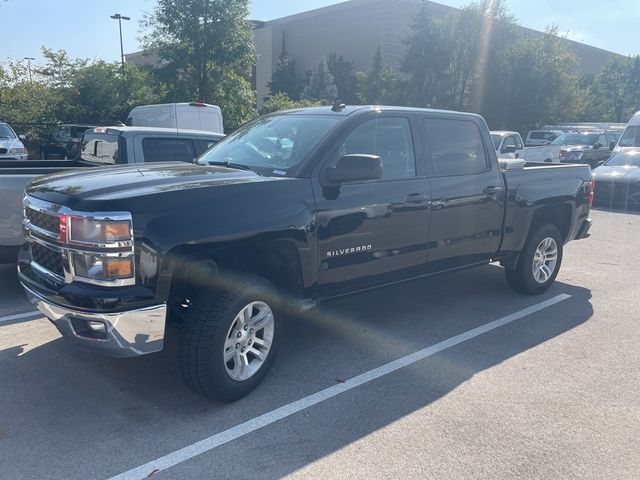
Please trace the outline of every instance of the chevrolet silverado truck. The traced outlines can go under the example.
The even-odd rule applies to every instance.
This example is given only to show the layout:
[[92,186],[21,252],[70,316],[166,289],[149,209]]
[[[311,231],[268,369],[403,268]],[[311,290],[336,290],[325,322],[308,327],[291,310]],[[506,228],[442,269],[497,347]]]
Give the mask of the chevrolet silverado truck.
[[150,127],[146,128],[134,127],[97,127],[86,131],[83,135],[79,155],[71,160],[0,161],[0,263],[15,263],[20,245],[25,242],[22,233],[23,199],[25,185],[35,177],[55,173],[107,165],[136,164],[146,162],[156,162],[171,159],[190,163],[212,145],[225,135],[199,131],[183,130]]
[[69,341],[120,358],[161,351],[168,331],[178,335],[178,363],[187,386],[212,399],[231,402],[249,393],[263,380],[274,360],[284,329],[284,319],[325,299],[439,273],[496,262],[504,266],[507,282],[518,291],[534,295],[548,289],[558,275],[566,242],[588,236],[592,186],[589,166],[549,164],[500,167],[487,125],[479,115],[423,109],[340,105],[274,113],[254,120],[225,138],[192,164],[174,162],[102,168],[35,179],[26,189],[24,227],[27,240],[18,257],[19,278],[30,298]]

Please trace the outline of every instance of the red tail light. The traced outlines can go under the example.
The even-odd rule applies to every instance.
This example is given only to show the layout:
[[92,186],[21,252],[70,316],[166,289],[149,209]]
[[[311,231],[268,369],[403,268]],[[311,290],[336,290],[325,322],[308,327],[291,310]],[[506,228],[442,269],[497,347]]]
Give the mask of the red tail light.
[[594,198],[595,189],[595,185],[596,181],[595,182],[595,177],[592,177],[590,181],[589,186],[588,202],[590,207],[592,206]]
[[59,221],[59,241],[62,243],[66,243],[68,238],[68,232],[67,228],[68,224],[68,215],[64,214],[60,214],[58,215]]

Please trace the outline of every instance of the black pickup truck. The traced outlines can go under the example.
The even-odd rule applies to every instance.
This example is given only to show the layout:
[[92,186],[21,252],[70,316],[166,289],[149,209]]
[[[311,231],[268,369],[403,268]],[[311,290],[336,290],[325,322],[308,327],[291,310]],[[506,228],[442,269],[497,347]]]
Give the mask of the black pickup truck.
[[387,107],[341,106],[286,111],[258,118],[227,137],[192,164],[166,163],[103,168],[36,179],[26,189],[24,223],[27,241],[19,256],[19,278],[34,303],[69,340],[114,356],[134,356],[162,350],[167,325],[178,327],[180,367],[187,385],[208,397],[229,402],[244,396],[261,382],[273,362],[283,329],[283,317],[320,300],[437,273],[495,262],[504,265],[508,283],[518,291],[533,294],[543,292],[554,282],[561,264],[564,243],[588,236],[592,190],[590,168],[583,165],[499,165],[485,121],[478,115],[432,110]]

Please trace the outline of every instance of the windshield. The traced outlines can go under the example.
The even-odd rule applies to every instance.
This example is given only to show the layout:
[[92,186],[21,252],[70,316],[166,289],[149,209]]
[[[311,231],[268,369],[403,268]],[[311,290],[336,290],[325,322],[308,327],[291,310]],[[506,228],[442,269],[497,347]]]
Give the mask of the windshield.
[[640,147],[640,125],[635,125],[631,126],[628,126],[619,142],[619,147]]
[[640,150],[635,150],[616,154],[609,159],[604,165],[612,167],[617,166],[625,166],[640,167]]
[[198,160],[198,164],[232,163],[248,167],[259,173],[267,175],[275,174],[282,175],[289,175],[338,121],[336,117],[323,116],[278,115],[260,118],[246,125],[230,135],[202,155]]
[[0,138],[10,138],[12,139],[16,137],[14,132],[13,131],[8,125],[4,124],[0,124]]
[[595,144],[598,138],[599,134],[582,134],[572,133],[570,134],[566,134],[560,135],[557,139],[552,142],[552,144],[557,145],[586,145],[590,146]]
[[491,137],[494,145],[494,149],[496,149],[497,150],[499,146],[502,139],[502,137],[501,135],[491,134]]

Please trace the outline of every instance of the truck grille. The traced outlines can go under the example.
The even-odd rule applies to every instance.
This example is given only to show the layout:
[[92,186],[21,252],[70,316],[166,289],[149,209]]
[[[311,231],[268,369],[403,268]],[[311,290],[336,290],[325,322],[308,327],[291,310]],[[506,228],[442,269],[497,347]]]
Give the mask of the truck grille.
[[35,226],[49,232],[54,236],[58,236],[59,228],[59,220],[57,216],[52,214],[26,207],[25,210],[25,214],[30,223]]
[[36,242],[31,242],[31,252],[33,261],[43,268],[61,277],[64,277],[64,270],[62,256],[60,252],[47,247]]

